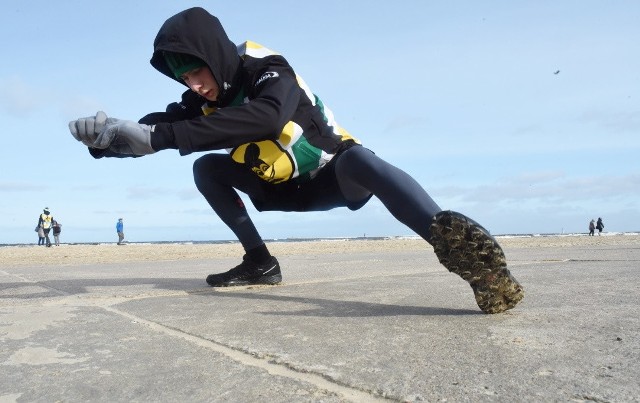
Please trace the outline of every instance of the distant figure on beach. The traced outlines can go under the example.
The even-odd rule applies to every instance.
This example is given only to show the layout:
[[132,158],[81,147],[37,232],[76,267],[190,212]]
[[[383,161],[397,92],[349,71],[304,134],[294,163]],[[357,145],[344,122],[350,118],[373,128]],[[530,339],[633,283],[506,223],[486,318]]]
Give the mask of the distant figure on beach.
[[53,221],[53,216],[51,215],[48,207],[45,207],[42,214],[40,214],[38,221],[38,225],[42,227],[47,247],[51,247],[51,242],[49,236],[51,229]]
[[589,236],[594,236],[595,228],[596,228],[595,224],[595,220],[593,219],[592,219],[589,224]]
[[[504,253],[495,238],[479,224],[461,213],[442,210],[414,178],[363,146],[360,141],[339,125],[328,107],[297,74],[284,56],[252,41],[246,41],[237,46],[228,37],[219,20],[202,8],[196,7],[178,13],[164,22],[155,39],[151,64],[158,71],[187,88],[180,101],[169,104],[164,112],[149,113],[137,122],[109,117],[102,110],[90,117],[77,119],[68,124],[74,138],[86,145],[94,158],[143,156],[167,149],[177,149],[182,156],[197,152],[227,150],[203,155],[194,162],[193,171],[196,186],[216,214],[238,238],[244,250],[241,263],[227,272],[208,275],[206,282],[213,287],[240,286],[250,284],[279,284],[282,278],[279,262],[269,251],[237,192],[246,193],[258,211],[325,211],[340,207],[358,210],[375,195],[391,214],[430,244],[441,264],[470,283],[479,308],[486,313],[498,313],[513,308],[524,296],[523,287],[510,275]],[[384,108],[384,85],[373,83],[380,86],[380,99],[368,101],[374,107]],[[111,52],[108,44],[102,44],[106,53]],[[390,147],[398,139],[389,139]]]
[[36,227],[36,231],[38,234],[38,245],[45,245],[45,237],[44,230],[42,226],[43,225],[38,224]]
[[121,218],[119,218],[116,224],[116,231],[118,236],[118,240],[117,244],[120,245],[122,245],[124,240],[123,223],[123,219]]
[[55,246],[59,246],[60,244],[59,239],[61,231],[61,225],[58,221],[54,220],[53,223],[52,229],[54,238],[54,242]]
[[599,217],[597,221],[596,227],[595,227],[598,231],[598,235],[600,236],[603,229],[604,229],[604,225],[602,220],[603,219]]

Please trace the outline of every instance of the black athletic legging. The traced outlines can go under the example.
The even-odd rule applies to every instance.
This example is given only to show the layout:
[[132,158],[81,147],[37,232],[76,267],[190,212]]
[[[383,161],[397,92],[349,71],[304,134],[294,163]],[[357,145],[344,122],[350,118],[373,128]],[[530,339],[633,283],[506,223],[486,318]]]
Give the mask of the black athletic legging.
[[354,146],[336,156],[313,180],[305,183],[287,182],[283,184],[273,185],[259,178],[247,168],[233,161],[228,154],[208,154],[195,161],[193,168],[195,184],[216,213],[238,238],[245,251],[259,246],[264,243],[235,189],[249,195],[258,210],[305,211],[322,211],[344,206],[354,210],[365,204],[373,194],[380,200],[395,218],[406,225],[425,240],[430,238],[429,227],[433,216],[441,210],[421,186],[408,174],[383,160],[362,146]]

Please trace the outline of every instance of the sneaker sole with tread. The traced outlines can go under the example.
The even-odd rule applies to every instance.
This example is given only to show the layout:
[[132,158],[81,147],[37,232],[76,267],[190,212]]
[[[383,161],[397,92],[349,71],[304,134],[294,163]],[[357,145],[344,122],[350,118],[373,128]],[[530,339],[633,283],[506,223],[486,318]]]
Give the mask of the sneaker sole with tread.
[[467,217],[459,213],[451,211],[442,211],[435,216],[430,228],[432,235],[430,241],[439,260],[448,270],[460,276],[470,284],[473,290],[477,304],[483,312],[492,314],[504,312],[516,306],[524,298],[524,291],[522,287],[509,272],[503,250],[492,236],[479,224]]
[[230,287],[235,286],[258,285],[274,285],[278,284],[282,281],[282,277],[281,273],[276,275],[268,276],[259,278],[254,280],[237,280],[229,281],[218,283],[211,284],[207,278],[207,284],[213,287]]

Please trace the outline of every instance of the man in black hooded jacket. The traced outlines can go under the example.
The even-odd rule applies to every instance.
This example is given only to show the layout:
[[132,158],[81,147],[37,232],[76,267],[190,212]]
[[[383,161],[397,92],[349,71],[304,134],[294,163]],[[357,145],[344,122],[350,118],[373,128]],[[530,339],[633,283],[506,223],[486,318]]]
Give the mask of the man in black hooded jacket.
[[107,117],[104,111],[69,123],[72,136],[87,146],[94,158],[143,156],[165,149],[178,149],[182,156],[193,152],[225,149],[229,154],[211,153],[196,160],[193,169],[196,186],[219,217],[237,236],[245,251],[242,263],[227,272],[208,276],[206,282],[213,287],[253,284],[278,284],[282,279],[279,262],[269,251],[255,227],[237,191],[247,194],[258,211],[323,211],[338,207],[358,210],[375,194],[395,217],[432,245],[441,263],[450,271],[459,275],[470,283],[479,306],[485,313],[498,313],[514,307],[525,296],[522,288],[508,271],[504,253],[494,238],[483,227],[460,213],[442,210],[412,177],[378,157],[337,124],[331,111],[294,71],[284,57],[254,42],[248,41],[238,46],[230,41],[218,19],[201,8],[191,8],[173,16],[162,25],[155,39],[151,65],[165,75],[188,87],[180,102],[169,104],[165,111],[148,114],[137,122]]

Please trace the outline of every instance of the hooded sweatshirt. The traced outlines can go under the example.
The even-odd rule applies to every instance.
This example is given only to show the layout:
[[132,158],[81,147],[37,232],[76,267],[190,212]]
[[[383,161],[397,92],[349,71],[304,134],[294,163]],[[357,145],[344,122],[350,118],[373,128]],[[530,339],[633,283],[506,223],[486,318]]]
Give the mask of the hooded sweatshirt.
[[237,46],[230,41],[218,19],[201,8],[190,8],[168,19],[161,27],[154,42],[154,51],[151,61],[152,66],[168,77],[186,86],[182,80],[176,78],[165,61],[164,52],[174,52],[192,55],[202,60],[210,69],[220,89],[218,101],[211,102],[189,90],[184,93],[181,102],[170,104],[164,112],[148,114],[139,122],[154,125],[151,144],[154,149],[177,148],[182,156],[193,152],[226,149],[234,161],[245,166],[261,178],[274,184],[296,178],[303,180],[311,178],[339,152],[359,142],[337,124],[331,112],[294,71],[284,57],[254,42],[248,41]]

